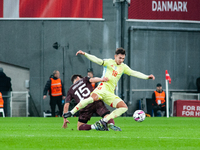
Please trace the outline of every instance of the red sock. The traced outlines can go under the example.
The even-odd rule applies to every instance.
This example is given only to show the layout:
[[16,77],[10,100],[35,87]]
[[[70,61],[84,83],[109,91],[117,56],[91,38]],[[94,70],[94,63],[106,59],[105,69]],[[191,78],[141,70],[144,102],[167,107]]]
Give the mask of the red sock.
[[113,119],[111,119],[107,122],[108,124],[112,123],[114,126],[115,123]]
[[91,130],[91,125],[85,124],[81,124],[83,125],[79,126],[79,130]]

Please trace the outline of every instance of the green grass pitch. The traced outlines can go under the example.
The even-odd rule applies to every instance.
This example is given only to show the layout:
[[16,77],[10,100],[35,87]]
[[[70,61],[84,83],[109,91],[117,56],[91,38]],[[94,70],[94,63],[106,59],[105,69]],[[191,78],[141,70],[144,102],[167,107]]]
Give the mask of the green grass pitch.
[[[94,149],[99,150],[114,150],[118,149],[131,150],[137,149],[138,150],[177,150],[175,149],[184,150],[195,150],[200,149],[200,118],[174,117],[167,118],[161,117],[157,117],[147,118],[142,123],[134,121],[132,117],[121,117],[114,119],[117,126],[121,127],[122,131],[97,131],[93,130],[87,131],[77,131],[76,127],[78,118],[77,117],[69,118],[70,123],[67,129],[62,129],[63,120],[61,117],[55,118],[49,118],[51,117],[43,118],[32,117],[26,118],[20,117],[16,117],[11,118],[7,117],[8,118],[0,118],[0,146],[1,150],[8,150],[6,149],[15,150],[61,150],[65,149],[82,150]],[[89,123],[91,124],[99,120],[99,117],[93,117]]]

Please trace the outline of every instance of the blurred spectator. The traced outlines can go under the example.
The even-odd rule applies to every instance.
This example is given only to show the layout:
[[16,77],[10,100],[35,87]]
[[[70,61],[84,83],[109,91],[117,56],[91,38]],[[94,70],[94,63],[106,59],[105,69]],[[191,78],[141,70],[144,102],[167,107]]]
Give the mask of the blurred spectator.
[[[93,78],[94,77],[93,70],[92,68],[91,68],[87,70],[87,75],[88,77]],[[98,83],[91,83],[91,84],[94,90],[96,88]]]
[[[4,108],[4,100],[3,99],[1,91],[0,93],[0,108]],[[0,115],[1,117],[1,113]],[[2,113],[2,115],[3,115],[3,114]]]
[[4,107],[4,103],[1,91],[0,94],[0,108],[3,108]]
[[12,91],[11,82],[11,78],[6,76],[7,75],[3,72],[3,68],[0,68],[0,92],[7,91],[5,92]]
[[93,76],[93,70],[94,69],[90,68],[88,69],[87,70],[87,76],[91,78],[93,78],[94,74]]
[[[162,85],[159,83],[158,82],[156,89],[157,90],[153,92],[152,96],[153,104],[154,116],[166,116],[166,95],[164,91],[162,89]],[[164,114],[161,113],[165,112],[164,113]]]
[[[3,71],[3,68],[0,68],[0,92],[1,92],[3,96],[8,96],[11,94],[8,92],[12,91],[12,89],[11,78],[7,76],[6,75]],[[5,116],[8,116],[9,114],[9,110],[10,106],[9,103],[10,105],[9,99],[8,97],[4,97],[4,105],[3,109],[4,107]]]

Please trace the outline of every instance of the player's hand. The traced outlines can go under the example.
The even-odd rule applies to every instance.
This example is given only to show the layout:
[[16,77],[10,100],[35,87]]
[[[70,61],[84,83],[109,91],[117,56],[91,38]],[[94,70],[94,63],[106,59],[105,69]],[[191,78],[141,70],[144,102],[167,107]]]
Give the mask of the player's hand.
[[106,77],[103,77],[103,81],[101,82],[106,82],[110,80]]
[[150,76],[147,78],[152,79],[154,80],[155,79],[154,75],[150,74],[152,75],[148,75]]
[[44,95],[43,98],[44,99],[48,96]]
[[66,118],[64,118],[64,122],[62,128],[66,129],[68,127],[67,124],[67,123],[71,124],[70,123]]
[[64,96],[62,96],[63,101],[66,97]]
[[86,55],[84,54],[86,53],[81,50],[79,50],[76,54],[76,56],[79,54]]

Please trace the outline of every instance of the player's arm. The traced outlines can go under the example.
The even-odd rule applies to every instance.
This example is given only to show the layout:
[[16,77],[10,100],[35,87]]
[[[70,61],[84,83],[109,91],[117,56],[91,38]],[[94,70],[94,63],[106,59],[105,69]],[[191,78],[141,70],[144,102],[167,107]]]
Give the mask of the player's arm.
[[[68,112],[69,106],[70,104],[68,100],[70,99],[71,101],[71,95],[67,95],[67,97],[65,101],[66,101],[66,102],[63,109],[63,114]],[[68,119],[63,117],[64,120],[62,128],[67,128],[67,126],[68,128],[67,123],[71,123],[67,120]]]
[[69,108],[70,103],[65,103],[63,110],[63,113],[67,113]]
[[[67,120],[68,119],[63,117],[64,120],[62,128],[66,129],[68,127],[67,124],[68,122],[69,124],[71,123]],[[69,104],[70,103],[65,103],[63,113],[67,113],[68,112]]]
[[152,75],[146,75],[140,72],[132,70],[130,74],[132,76],[143,79],[153,79],[154,81],[155,77],[151,74]]
[[138,71],[135,71],[131,69],[127,66],[125,66],[125,68],[124,73],[128,75],[143,79],[153,79],[154,80],[155,79],[154,75],[150,74],[152,75],[146,75]]
[[100,65],[103,65],[104,61],[101,59],[93,55],[87,53],[80,50],[76,53],[76,55],[80,54],[83,55],[91,61]]
[[110,80],[106,77],[101,78],[95,77],[94,78],[90,78],[89,81],[89,82],[93,83],[102,82],[106,82]]

